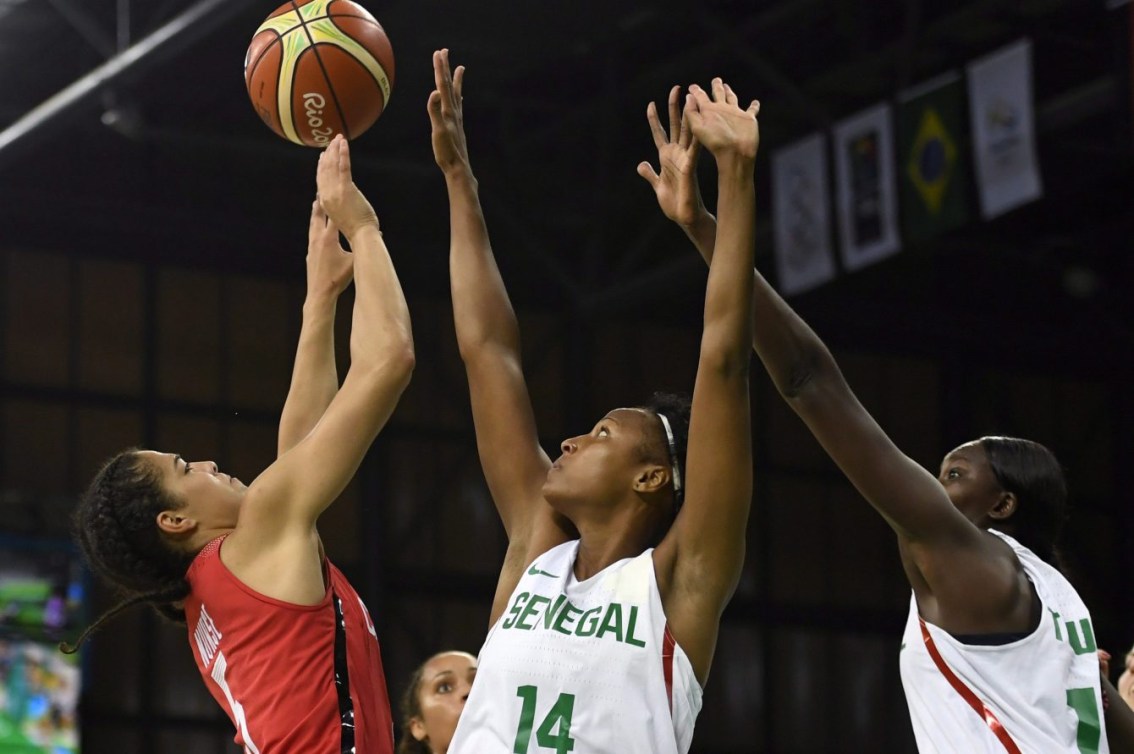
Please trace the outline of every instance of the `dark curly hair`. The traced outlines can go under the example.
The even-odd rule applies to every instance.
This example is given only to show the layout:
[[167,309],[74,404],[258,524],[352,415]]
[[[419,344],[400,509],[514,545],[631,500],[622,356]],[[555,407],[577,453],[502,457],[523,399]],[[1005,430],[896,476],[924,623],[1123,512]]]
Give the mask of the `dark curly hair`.
[[81,498],[73,518],[74,536],[92,570],[104,581],[117,588],[126,598],[101,616],[82,633],[73,645],[62,643],[59,648],[66,653],[74,653],[90,634],[124,610],[136,604],[148,603],[167,619],[184,623],[185,615],[180,604],[191,591],[184,575],[194,555],[175,550],[166,543],[154,520],[162,510],[178,510],[184,503],[168,494],[163,488],[155,470],[140,460],[136,447],[113,456],[98,472]]
[[[691,409],[691,400],[687,395],[661,392],[656,392],[642,408],[658,416],[664,416],[673,435],[674,447],[670,448],[664,425],[659,419],[656,435],[653,440],[644,440],[642,448],[643,457],[648,458],[664,459],[667,465],[676,468],[677,473],[671,483],[686,479],[685,467]],[[674,514],[680,509],[684,496],[684,483],[679,487],[674,483]]]
[[1018,501],[1017,510],[1005,521],[995,526],[1015,538],[1046,562],[1062,570],[1062,559],[1057,548],[1067,515],[1067,488],[1063,469],[1054,455],[1048,448],[1036,442],[1020,438],[999,436],[984,436],[977,441],[985,452],[992,472],[1003,489],[1014,494]]

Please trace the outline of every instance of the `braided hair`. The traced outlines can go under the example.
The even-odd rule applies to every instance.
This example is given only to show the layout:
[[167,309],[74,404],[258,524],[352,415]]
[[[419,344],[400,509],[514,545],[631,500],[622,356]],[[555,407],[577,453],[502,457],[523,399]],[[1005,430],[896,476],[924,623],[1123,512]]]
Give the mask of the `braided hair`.
[[156,471],[140,459],[136,447],[113,456],[96,475],[81,498],[73,519],[74,535],[92,569],[101,579],[117,588],[126,598],[101,616],[82,633],[74,644],[61,643],[60,648],[65,653],[74,653],[92,632],[126,609],[141,603],[148,603],[167,619],[184,623],[185,615],[180,605],[191,591],[184,575],[194,554],[180,552],[167,545],[155,521],[161,511],[180,509],[185,503],[166,492]]

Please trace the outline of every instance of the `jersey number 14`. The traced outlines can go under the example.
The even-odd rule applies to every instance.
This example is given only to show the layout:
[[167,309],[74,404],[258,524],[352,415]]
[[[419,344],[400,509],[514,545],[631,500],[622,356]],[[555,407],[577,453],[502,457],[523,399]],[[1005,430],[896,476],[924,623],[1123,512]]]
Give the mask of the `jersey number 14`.
[[[574,694],[562,693],[544,717],[535,733],[537,746],[541,749],[552,749],[558,754],[566,754],[574,749],[574,740],[569,736],[575,699]],[[523,701],[519,723],[513,749],[513,754],[528,754],[536,714],[537,698],[537,687],[528,685],[518,687],[517,695]]]

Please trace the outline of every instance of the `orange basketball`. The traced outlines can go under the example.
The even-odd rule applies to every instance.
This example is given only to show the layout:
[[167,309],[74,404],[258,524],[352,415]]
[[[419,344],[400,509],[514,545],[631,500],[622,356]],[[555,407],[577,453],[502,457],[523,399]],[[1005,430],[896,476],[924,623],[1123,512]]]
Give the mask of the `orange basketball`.
[[388,37],[376,19],[360,5],[349,0],[292,0],[276,9],[258,28],[249,46],[244,65],[247,90],[258,115],[277,134],[295,143],[318,147],[325,146],[337,133],[353,140],[376,122],[389,100],[394,82],[394,57]]

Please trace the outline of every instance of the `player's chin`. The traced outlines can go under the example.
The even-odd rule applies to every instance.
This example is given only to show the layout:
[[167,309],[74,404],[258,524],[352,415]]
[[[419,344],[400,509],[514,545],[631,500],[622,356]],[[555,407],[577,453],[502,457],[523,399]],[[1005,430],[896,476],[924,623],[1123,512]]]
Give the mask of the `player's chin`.
[[541,493],[544,498],[551,506],[554,509],[561,512],[561,505],[564,498],[565,485],[562,476],[562,470],[556,468],[552,468],[545,479],[541,489]]

